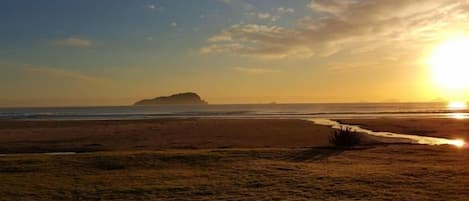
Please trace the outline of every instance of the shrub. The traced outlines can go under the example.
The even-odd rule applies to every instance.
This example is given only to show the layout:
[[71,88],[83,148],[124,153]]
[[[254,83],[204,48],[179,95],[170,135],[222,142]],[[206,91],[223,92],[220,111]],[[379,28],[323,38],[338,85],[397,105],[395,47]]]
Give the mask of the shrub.
[[330,136],[329,140],[331,144],[337,147],[352,147],[357,145],[360,144],[361,139],[360,135],[356,132],[352,131],[352,129],[343,127],[333,132],[335,133]]

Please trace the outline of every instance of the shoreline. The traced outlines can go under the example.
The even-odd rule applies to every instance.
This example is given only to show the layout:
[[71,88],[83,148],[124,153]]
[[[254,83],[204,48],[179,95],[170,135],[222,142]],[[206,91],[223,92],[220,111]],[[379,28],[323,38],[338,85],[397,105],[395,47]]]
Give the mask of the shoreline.
[[[311,120],[291,119],[233,119],[193,118],[173,119],[117,120],[67,120],[53,121],[49,120],[39,121],[9,120],[0,120],[0,154],[23,153],[88,152],[126,150],[188,149],[198,149],[217,148],[221,149],[232,148],[296,148],[330,146],[328,137],[335,130],[329,126],[314,124]],[[469,125],[469,120],[438,119],[392,118],[382,118],[380,119],[338,119],[340,123],[359,126],[364,129],[379,132],[403,133],[412,135],[453,139],[468,139],[469,135],[461,136],[444,135],[445,131],[452,130],[469,131],[464,125]],[[404,141],[387,140],[383,137],[363,135],[365,144],[380,143],[401,143]],[[441,124],[450,125],[443,128],[436,126]],[[415,130],[416,126],[420,129]]]
[[243,119],[247,120],[266,119],[328,119],[338,120],[359,119],[389,119],[387,118],[397,119],[469,119],[469,110],[458,112],[447,110],[449,111],[427,112],[390,112],[352,113],[348,112],[344,113],[340,112],[336,113],[311,113],[299,114],[295,113],[269,114],[257,114],[235,115],[213,114],[133,114],[111,115],[71,115],[67,116],[53,115],[29,115],[30,117],[0,117],[0,121],[131,121],[173,119]]

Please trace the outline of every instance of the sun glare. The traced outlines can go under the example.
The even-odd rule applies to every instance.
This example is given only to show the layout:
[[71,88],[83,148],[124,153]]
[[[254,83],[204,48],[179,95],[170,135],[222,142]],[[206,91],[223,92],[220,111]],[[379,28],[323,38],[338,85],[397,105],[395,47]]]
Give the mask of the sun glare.
[[455,146],[459,148],[461,148],[465,146],[465,141],[461,139],[456,139],[458,140],[452,140],[450,143],[450,144]]
[[428,61],[432,69],[432,73],[436,83],[440,86],[451,89],[458,89],[465,88],[469,86],[469,37],[456,37],[445,42],[438,46],[433,52],[430,57]]
[[467,119],[467,117],[465,113],[451,113],[447,115],[450,117],[450,118],[462,120],[463,119]]
[[449,108],[447,109],[456,110],[462,110],[467,108],[467,106],[466,102],[462,101],[451,101],[453,102],[449,102],[447,106]]

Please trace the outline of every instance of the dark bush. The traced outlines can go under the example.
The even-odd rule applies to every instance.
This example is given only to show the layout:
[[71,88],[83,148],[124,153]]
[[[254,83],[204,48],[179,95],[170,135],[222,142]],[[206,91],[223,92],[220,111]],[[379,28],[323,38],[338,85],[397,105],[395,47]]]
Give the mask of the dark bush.
[[343,127],[333,132],[335,133],[330,136],[329,140],[331,144],[337,147],[352,147],[360,144],[361,138],[361,136],[356,132],[352,131],[352,129]]

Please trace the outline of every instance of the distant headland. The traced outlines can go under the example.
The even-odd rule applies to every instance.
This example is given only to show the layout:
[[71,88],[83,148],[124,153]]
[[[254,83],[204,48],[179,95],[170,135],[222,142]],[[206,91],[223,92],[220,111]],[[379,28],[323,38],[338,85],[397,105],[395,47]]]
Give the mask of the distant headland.
[[185,93],[181,93],[168,96],[157,97],[153,99],[148,99],[140,100],[133,105],[137,106],[141,106],[162,105],[203,105],[208,104],[207,102],[202,99],[201,98],[198,94],[192,92],[189,92]]

